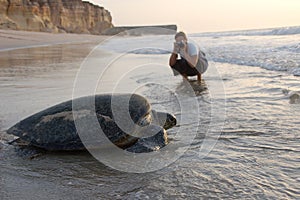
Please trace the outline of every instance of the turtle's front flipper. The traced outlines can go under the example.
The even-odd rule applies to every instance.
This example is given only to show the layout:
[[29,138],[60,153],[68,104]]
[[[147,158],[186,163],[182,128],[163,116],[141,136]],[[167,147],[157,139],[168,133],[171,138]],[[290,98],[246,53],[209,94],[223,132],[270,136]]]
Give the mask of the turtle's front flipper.
[[[139,138],[137,142],[132,146],[126,149],[127,151],[135,153],[145,153],[159,150],[160,149],[167,145],[168,141],[166,130],[160,127],[160,131],[158,132],[154,135],[149,137]],[[153,124],[152,126],[154,126]]]
[[152,110],[152,120],[154,121],[151,123],[159,126],[163,126],[162,127],[167,130],[173,127],[177,124],[177,121],[175,116],[169,113],[163,112],[158,112],[154,110]]

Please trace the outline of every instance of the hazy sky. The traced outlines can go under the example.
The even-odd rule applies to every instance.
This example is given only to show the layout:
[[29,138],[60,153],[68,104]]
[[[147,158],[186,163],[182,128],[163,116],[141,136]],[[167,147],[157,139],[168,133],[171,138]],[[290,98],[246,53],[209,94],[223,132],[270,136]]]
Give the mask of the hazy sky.
[[145,25],[168,24],[177,24],[179,29],[190,33],[233,30],[253,29],[288,26],[300,26],[300,0],[88,0],[106,8],[111,12],[113,19],[114,26],[131,25]]

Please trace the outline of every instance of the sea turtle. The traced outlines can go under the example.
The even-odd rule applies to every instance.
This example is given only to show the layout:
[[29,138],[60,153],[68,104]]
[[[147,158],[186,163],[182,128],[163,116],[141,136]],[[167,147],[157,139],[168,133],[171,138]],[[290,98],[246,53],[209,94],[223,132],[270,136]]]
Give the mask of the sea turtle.
[[[74,120],[75,115],[77,120],[84,120],[88,121],[96,116],[102,130],[109,140],[118,147],[133,152],[146,152],[153,151],[167,145],[167,135],[165,130],[176,125],[176,119],[172,114],[153,111],[150,105],[146,98],[136,94],[99,94],[101,95],[87,96],[78,98],[61,103],[34,114],[19,122],[7,130],[7,134],[12,134],[19,137],[18,142],[22,141],[27,145],[41,148],[47,150],[83,150],[85,148],[78,134]],[[130,127],[131,132],[146,130],[140,127],[149,127],[158,130],[156,134],[149,137],[139,137],[130,133],[123,131],[115,121],[116,117],[112,109],[112,103],[117,111],[118,118],[129,114],[134,125]],[[87,127],[88,130],[93,127]]]

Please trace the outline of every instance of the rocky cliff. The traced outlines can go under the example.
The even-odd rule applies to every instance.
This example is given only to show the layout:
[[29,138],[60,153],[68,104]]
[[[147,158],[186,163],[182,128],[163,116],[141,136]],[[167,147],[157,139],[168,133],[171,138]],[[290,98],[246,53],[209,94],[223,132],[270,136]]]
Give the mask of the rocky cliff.
[[0,0],[0,28],[7,29],[33,31],[54,32],[83,33],[99,34],[105,30],[105,29],[113,27],[110,12],[102,7],[87,2],[83,2],[80,0]]

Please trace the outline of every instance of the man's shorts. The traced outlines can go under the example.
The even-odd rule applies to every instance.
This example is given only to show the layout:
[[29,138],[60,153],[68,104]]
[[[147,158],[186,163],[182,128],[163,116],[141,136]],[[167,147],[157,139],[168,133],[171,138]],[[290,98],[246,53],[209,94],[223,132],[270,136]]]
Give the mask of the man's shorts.
[[174,65],[170,67],[174,70],[173,71],[174,76],[176,76],[180,74],[182,75],[193,76],[197,75],[201,72],[197,72],[199,71],[194,67],[191,67],[185,59],[178,59]]

